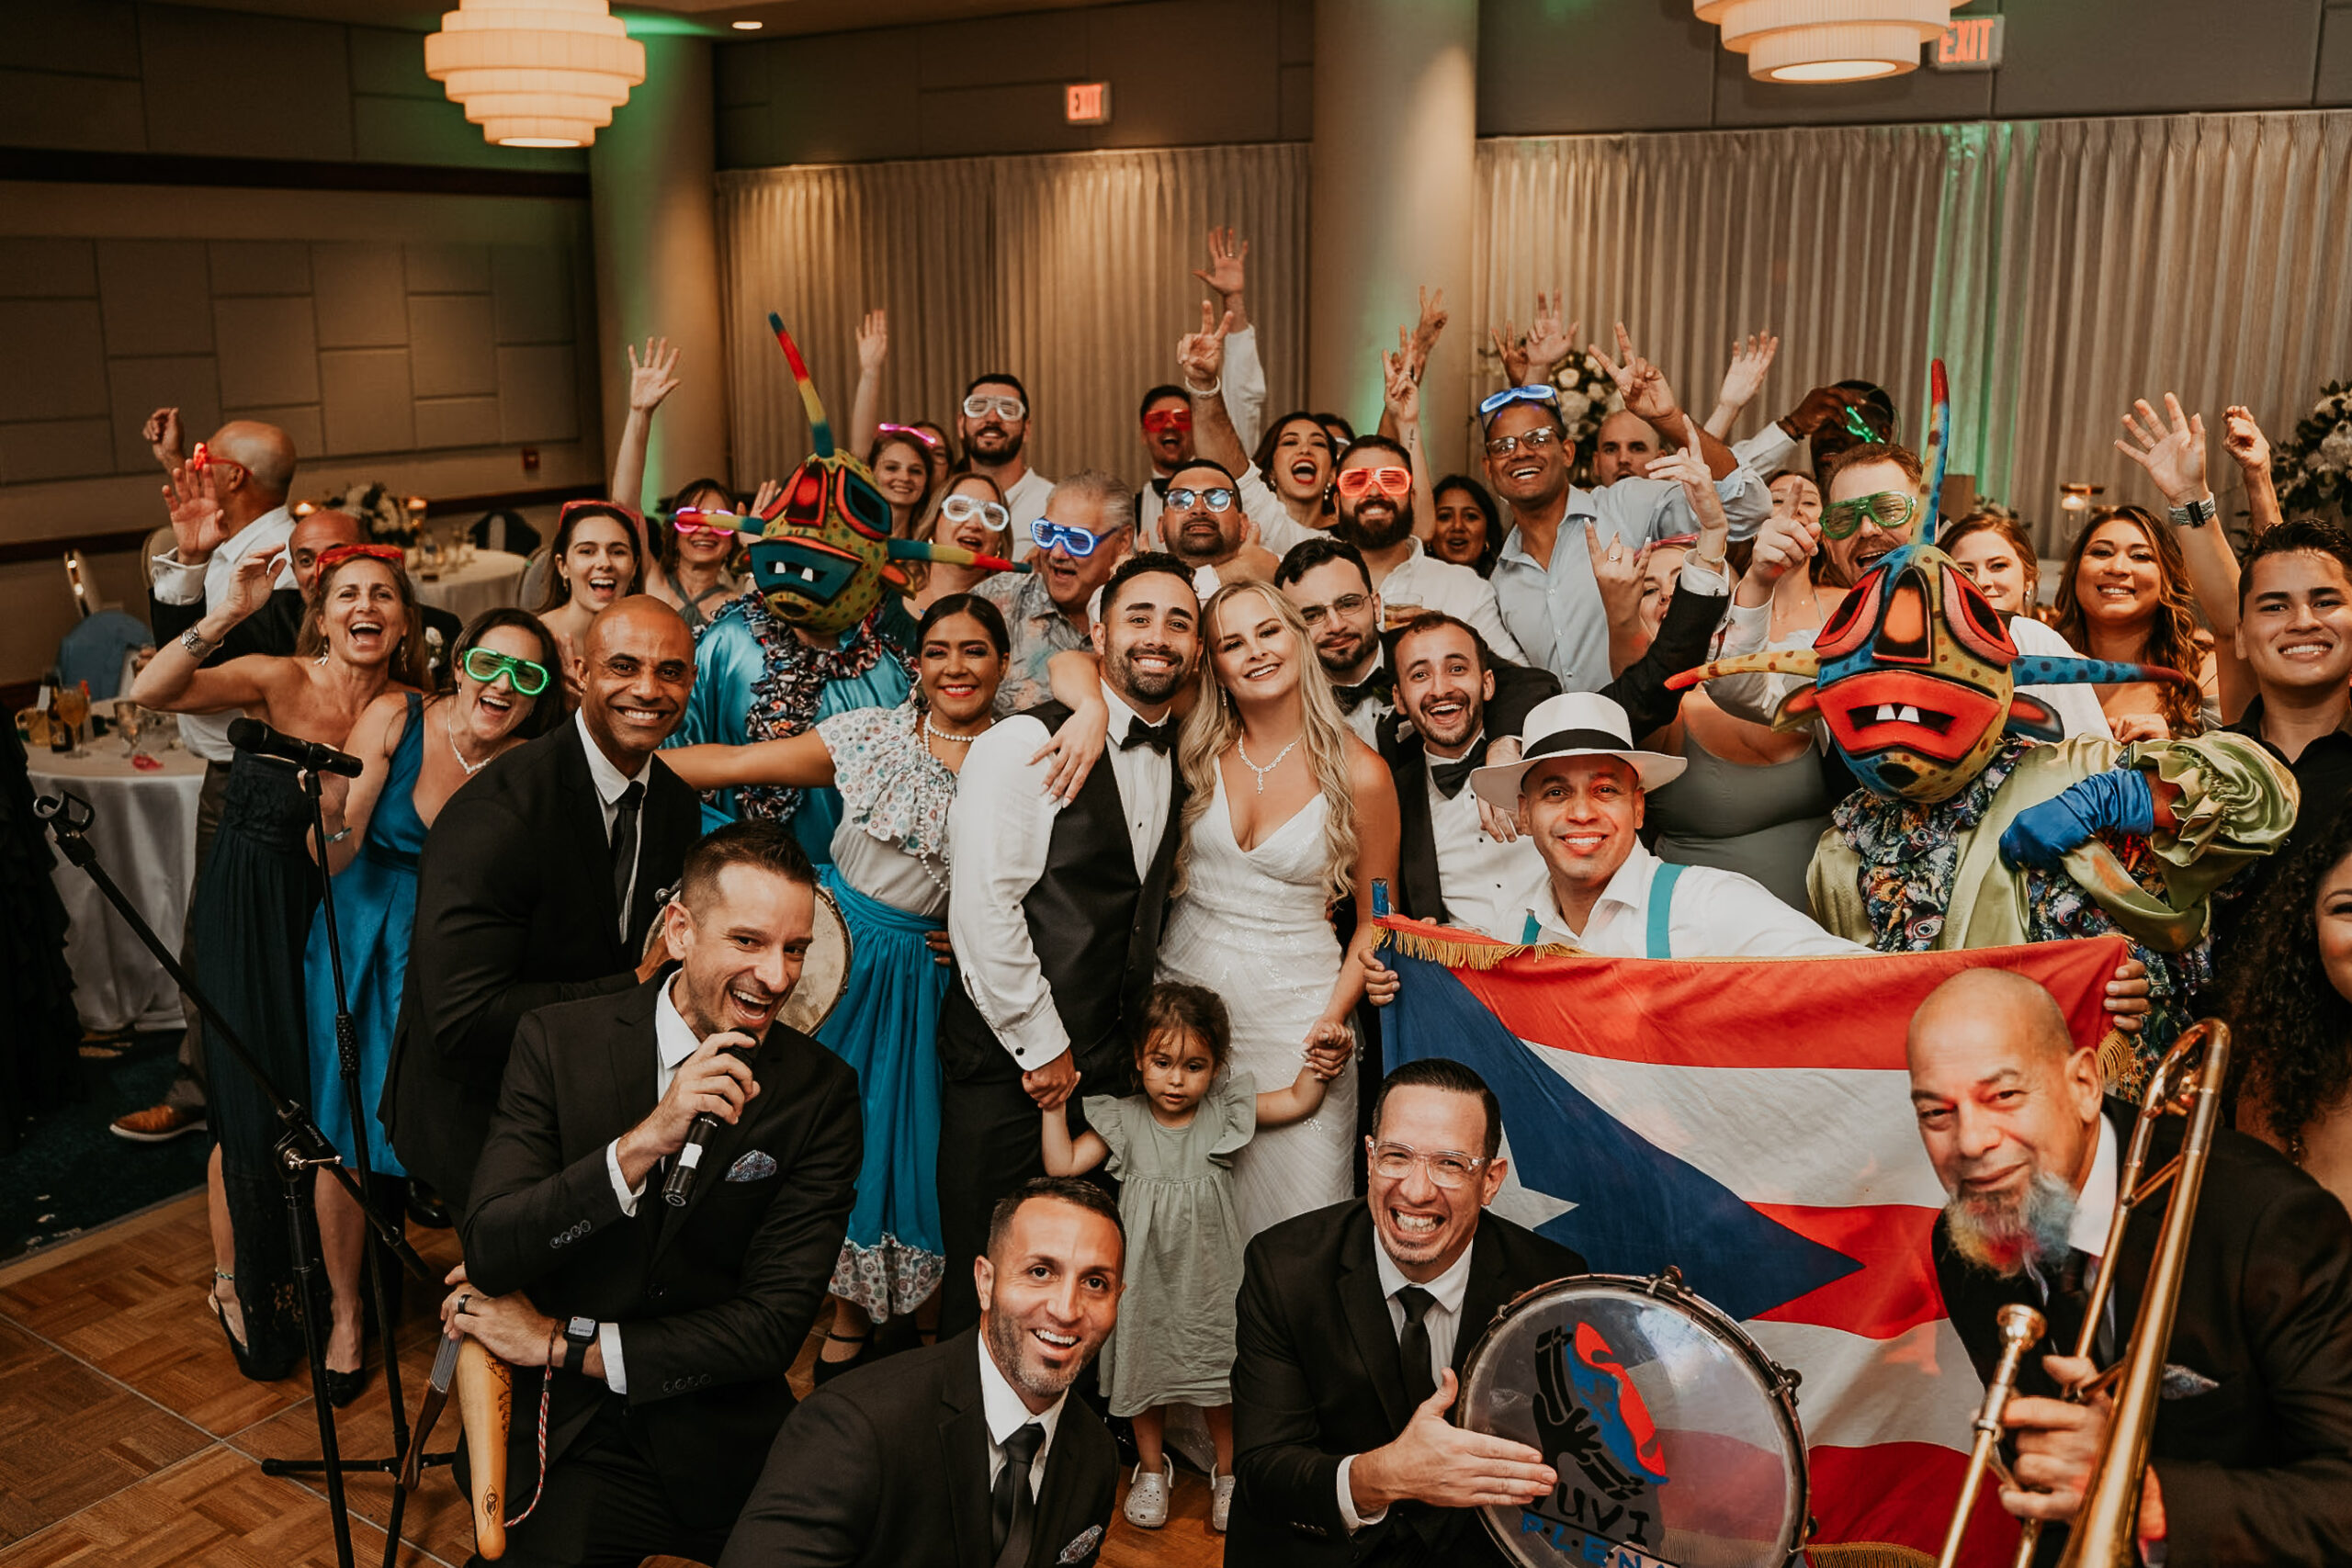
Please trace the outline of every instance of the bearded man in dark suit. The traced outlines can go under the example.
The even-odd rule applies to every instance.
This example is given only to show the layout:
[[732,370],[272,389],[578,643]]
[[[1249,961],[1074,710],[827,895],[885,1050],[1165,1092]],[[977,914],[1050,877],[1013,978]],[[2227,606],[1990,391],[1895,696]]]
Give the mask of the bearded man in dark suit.
[[[2352,1221],[2334,1196],[2259,1140],[2225,1129],[2215,1132],[2182,1277],[2137,1523],[2143,1551],[2179,1565],[2352,1562]],[[2034,981],[2004,971],[1974,968],[1944,982],[1914,1014],[1907,1044],[1912,1100],[1928,1153],[1951,1199],[1937,1224],[1932,1249],[1946,1308],[1982,1377],[1998,1359],[1997,1309],[2019,1302],[2045,1314],[2051,1335],[2020,1370],[2019,1394],[2007,1406],[2018,1486],[2002,1489],[2001,1503],[2014,1516],[2063,1523],[2074,1517],[2109,1422],[2107,1396],[2078,1404],[2052,1396],[2092,1375],[2094,1359],[2073,1357],[2118,1198],[2119,1169],[2137,1109],[2104,1098],[2095,1048],[2076,1048],[2055,1000]],[[2095,1330],[2101,1365],[2117,1359],[2133,1331],[2166,1206],[2162,1196],[2129,1216],[2115,1265],[2113,1303]],[[2157,1123],[2146,1169],[2154,1172],[2180,1150],[2185,1119],[2168,1115]],[[2064,1529],[2044,1530],[2043,1556],[2054,1561]]]

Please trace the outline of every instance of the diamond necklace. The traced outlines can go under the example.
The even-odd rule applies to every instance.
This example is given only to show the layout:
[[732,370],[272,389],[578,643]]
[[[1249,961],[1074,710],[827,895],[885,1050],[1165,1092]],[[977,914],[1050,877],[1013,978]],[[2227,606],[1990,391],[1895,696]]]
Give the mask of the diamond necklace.
[[1266,776],[1278,767],[1299,744],[1297,737],[1283,748],[1271,762],[1261,767],[1249,758],[1245,745],[1240,738],[1237,737],[1235,746],[1239,759],[1256,774],[1256,789],[1258,794],[1263,794]]

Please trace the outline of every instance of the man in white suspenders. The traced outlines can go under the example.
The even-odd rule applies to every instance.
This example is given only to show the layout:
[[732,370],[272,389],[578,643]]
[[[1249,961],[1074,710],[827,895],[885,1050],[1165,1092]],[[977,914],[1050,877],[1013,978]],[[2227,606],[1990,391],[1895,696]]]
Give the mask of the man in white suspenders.
[[1506,942],[1566,943],[1600,955],[1657,958],[1811,955],[1867,951],[1826,931],[1748,877],[1729,871],[1663,863],[1638,841],[1646,793],[1677,778],[1686,765],[1681,758],[1635,749],[1621,705],[1595,693],[1566,693],[1538,705],[1522,727],[1529,742],[1520,761],[1474,771],[1470,784],[1483,801],[1516,817],[1546,862],[1550,885],[1515,930],[1487,932]]

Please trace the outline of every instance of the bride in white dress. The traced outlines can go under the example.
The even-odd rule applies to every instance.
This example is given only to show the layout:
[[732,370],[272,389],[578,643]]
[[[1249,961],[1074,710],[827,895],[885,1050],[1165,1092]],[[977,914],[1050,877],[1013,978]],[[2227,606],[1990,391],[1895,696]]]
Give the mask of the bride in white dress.
[[[1264,1086],[1292,1081],[1310,1043],[1353,1038],[1350,1019],[1363,986],[1361,954],[1373,945],[1371,882],[1396,874],[1399,818],[1392,779],[1377,754],[1348,731],[1295,607],[1262,582],[1223,587],[1204,607],[1200,688],[1178,742],[1178,764],[1188,789],[1177,897],[1163,931],[1158,977],[1207,987],[1226,999],[1233,1029],[1230,1066]],[[1238,1216],[1246,1235],[1350,1197],[1359,1088],[1352,1062],[1310,1119],[1259,1134],[1234,1158]],[[1332,903],[1352,893],[1359,919],[1344,953],[1329,918]]]

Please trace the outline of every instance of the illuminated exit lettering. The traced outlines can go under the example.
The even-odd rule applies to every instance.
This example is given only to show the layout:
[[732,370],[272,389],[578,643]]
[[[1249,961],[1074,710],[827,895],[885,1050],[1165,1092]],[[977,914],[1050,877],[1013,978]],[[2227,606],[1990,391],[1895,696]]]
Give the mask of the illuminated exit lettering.
[[1993,70],[2002,62],[2005,18],[1998,15],[1955,19],[1947,27],[1931,48],[1929,62],[1936,70],[1959,72]]
[[1111,119],[1110,85],[1104,81],[1065,85],[1065,115],[1067,123],[1077,125],[1106,125]]

